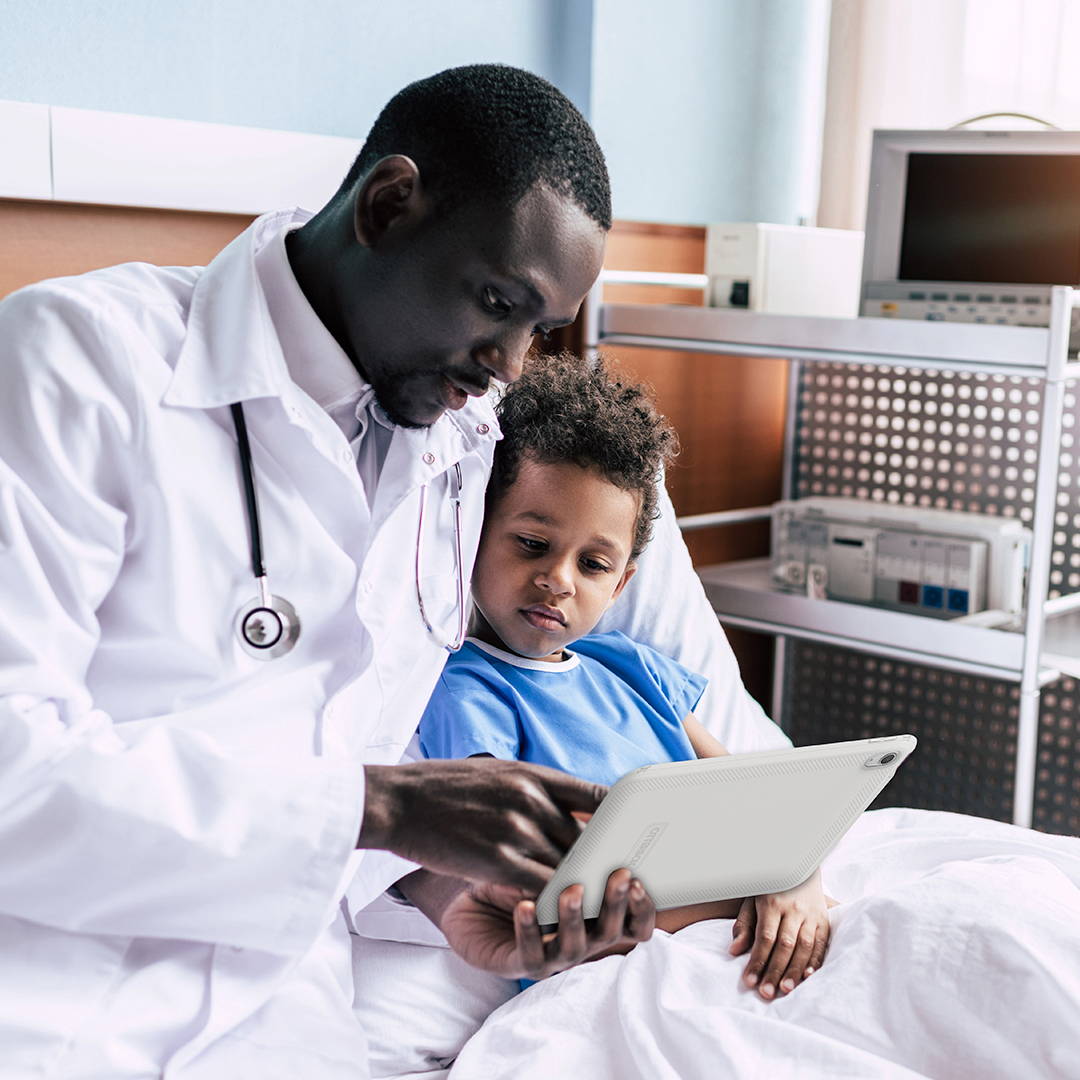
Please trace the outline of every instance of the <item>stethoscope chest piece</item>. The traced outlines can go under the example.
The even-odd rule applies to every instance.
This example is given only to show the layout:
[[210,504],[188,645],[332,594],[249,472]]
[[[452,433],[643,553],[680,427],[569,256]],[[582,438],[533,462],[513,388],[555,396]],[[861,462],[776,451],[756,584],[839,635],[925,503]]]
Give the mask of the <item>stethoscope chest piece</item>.
[[240,608],[236,615],[234,625],[241,648],[249,655],[258,660],[272,660],[285,655],[293,649],[300,634],[300,620],[293,606],[287,601],[277,596],[255,597]]

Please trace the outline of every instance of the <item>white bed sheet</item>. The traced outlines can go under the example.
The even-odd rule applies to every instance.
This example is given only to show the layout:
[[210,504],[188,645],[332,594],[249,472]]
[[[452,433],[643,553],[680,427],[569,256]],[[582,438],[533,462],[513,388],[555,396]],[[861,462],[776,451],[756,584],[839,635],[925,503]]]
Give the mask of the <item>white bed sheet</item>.
[[745,959],[729,957],[730,920],[697,924],[675,935],[659,934],[629,955],[588,964],[531,987],[496,1010],[466,1045],[451,1071],[451,1080],[522,1080],[579,1077],[594,1080],[682,1080],[759,1077],[834,1080],[839,1077],[1016,1080],[1080,1078],[1080,839],[1050,836],[972,817],[914,810],[885,810],[864,814],[822,866],[829,890],[842,904],[832,912],[834,936],[823,968],[787,997],[768,1004],[740,983]]

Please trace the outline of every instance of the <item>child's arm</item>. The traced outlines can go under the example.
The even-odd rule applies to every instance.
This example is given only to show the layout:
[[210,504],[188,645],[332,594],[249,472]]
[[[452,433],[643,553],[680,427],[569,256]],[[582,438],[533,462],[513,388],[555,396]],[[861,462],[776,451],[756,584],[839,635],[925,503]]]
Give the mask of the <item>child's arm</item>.
[[683,727],[698,759],[723,756],[730,756],[729,751],[710,733],[703,726],[696,718],[691,711],[683,721]]
[[[655,926],[670,933],[696,922],[713,918],[736,918],[730,952],[737,956],[751,949],[751,955],[743,977],[748,986],[760,985],[761,996],[772,999],[778,990],[786,994],[822,964],[829,939],[828,907],[836,905],[822,893],[819,871],[801,885],[782,893],[695,905],[657,912]],[[726,748],[705,729],[691,712],[682,723],[697,758],[728,756]]]

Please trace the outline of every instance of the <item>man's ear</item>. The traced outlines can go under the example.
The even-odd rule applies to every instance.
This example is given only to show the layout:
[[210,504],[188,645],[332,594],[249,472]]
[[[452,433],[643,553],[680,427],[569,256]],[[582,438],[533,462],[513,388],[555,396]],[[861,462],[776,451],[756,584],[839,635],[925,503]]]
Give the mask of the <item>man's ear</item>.
[[354,229],[357,241],[363,246],[374,248],[391,236],[401,232],[420,219],[427,210],[427,202],[418,167],[412,159],[404,155],[391,155],[378,161],[370,170],[354,196]]
[[628,564],[621,577],[605,610],[609,609],[617,599],[629,581],[634,575],[637,569],[637,565],[635,561],[631,560]]

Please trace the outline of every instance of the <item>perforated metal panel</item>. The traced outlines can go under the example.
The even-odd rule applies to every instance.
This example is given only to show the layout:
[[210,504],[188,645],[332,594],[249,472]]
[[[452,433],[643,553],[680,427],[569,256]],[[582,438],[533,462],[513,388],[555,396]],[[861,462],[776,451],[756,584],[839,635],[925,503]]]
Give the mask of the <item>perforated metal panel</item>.
[[919,746],[871,807],[904,806],[966,813],[1006,821],[1012,821],[1019,691],[1016,684],[960,674],[954,671],[893,661],[854,651],[790,639],[787,651],[785,693],[787,730],[796,746],[909,732],[918,738]]
[[1080,687],[1072,678],[1064,678],[1054,686],[1044,690],[1041,698],[1040,723],[1033,819],[1035,827],[1046,832],[1080,835]]
[[[1032,520],[1043,396],[1040,379],[901,368],[805,363],[800,367],[791,496],[833,495],[908,505],[966,510]],[[951,810],[1011,820],[1018,688],[1012,684],[791,640],[784,669],[784,725],[798,744],[908,731],[921,738],[919,748],[878,803]],[[1080,695],[1071,679],[1043,691],[1040,714],[1038,775],[1033,813],[1036,828],[1080,835]],[[1068,384],[1065,400],[1049,596],[1080,592],[1080,460],[1074,438],[1080,429],[1080,409],[1074,384]]]
[[[794,496],[833,495],[908,505],[971,511],[1032,520],[1043,396],[1040,379],[916,369],[807,363],[802,368],[796,430]],[[1078,426],[1077,396],[1072,383],[1066,395],[1050,596],[1080,591],[1080,501],[1077,497],[1080,460],[1074,452],[1074,432]]]

